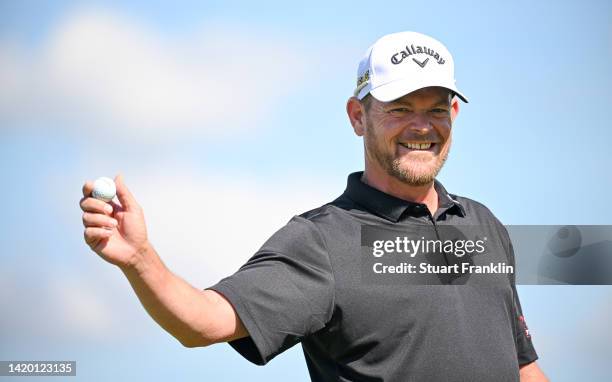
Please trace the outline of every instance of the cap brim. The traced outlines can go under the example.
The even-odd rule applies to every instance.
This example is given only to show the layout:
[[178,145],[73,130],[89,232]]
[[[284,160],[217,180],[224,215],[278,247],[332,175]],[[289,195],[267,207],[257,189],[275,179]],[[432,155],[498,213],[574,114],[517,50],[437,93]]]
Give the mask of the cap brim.
[[468,103],[468,99],[460,92],[458,90],[454,84],[444,83],[433,83],[430,81],[420,83],[415,83],[414,79],[402,79],[400,80],[394,81],[377,87],[370,90],[370,94],[379,101],[384,102],[389,102],[402,97],[417,90],[428,87],[443,87],[455,93],[463,102]]

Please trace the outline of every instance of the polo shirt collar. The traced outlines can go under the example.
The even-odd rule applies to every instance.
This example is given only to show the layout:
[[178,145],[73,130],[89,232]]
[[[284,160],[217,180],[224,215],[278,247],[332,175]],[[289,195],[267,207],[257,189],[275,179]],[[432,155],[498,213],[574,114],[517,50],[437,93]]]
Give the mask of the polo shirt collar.
[[[423,208],[425,204],[407,201],[385,193],[361,181],[363,175],[363,171],[351,173],[348,177],[345,195],[358,204],[369,210],[373,213],[395,222],[399,221],[401,217],[407,210],[414,211],[419,208]],[[439,204],[439,209],[444,209],[450,212],[454,212],[463,217],[465,216],[465,208],[455,198],[451,197],[443,186],[439,181],[434,180],[434,187],[438,194]]]

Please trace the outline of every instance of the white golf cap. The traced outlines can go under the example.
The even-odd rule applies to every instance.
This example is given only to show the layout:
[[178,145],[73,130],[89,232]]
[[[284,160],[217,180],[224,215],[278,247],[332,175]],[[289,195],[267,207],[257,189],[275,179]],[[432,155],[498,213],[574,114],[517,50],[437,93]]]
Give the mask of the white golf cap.
[[431,37],[415,32],[401,32],[383,36],[368,48],[364,58],[360,61],[357,76],[357,87],[353,93],[358,99],[362,99],[369,93],[380,102],[389,102],[422,88],[435,86],[447,88],[453,92],[462,100],[467,103],[467,98],[456,88],[454,76],[454,63],[451,54],[442,43]]

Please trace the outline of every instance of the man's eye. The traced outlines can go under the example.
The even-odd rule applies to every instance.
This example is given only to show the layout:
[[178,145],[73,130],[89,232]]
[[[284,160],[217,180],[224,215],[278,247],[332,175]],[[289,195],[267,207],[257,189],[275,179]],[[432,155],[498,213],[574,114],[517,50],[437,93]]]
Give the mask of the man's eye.
[[405,113],[411,111],[407,108],[394,108],[390,110],[390,112],[401,113]]
[[436,108],[431,110],[431,112],[435,114],[448,114],[448,110],[440,108]]

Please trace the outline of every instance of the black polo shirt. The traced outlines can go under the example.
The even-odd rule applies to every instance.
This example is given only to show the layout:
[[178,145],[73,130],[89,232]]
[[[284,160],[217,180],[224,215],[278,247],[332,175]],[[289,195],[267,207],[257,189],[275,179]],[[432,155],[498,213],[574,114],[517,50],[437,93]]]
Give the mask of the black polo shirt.
[[467,198],[450,195],[439,182],[435,182],[440,207],[432,217],[424,204],[408,202],[384,193],[363,183],[361,172],[350,174],[345,192],[334,201],[295,217],[277,232],[235,273],[209,288],[222,294],[231,302],[251,336],[230,342],[231,346],[252,363],[262,365],[297,343],[301,342],[312,381],[519,381],[519,366],[536,360],[537,356],[525,325],[513,278],[505,278],[501,285],[483,286],[449,282],[442,285],[405,285],[363,282],[363,271],[361,231],[364,226],[383,226],[403,229],[418,226],[480,225],[490,227],[489,240],[498,242],[505,252],[509,264],[513,264],[514,256],[507,231],[485,206]]

